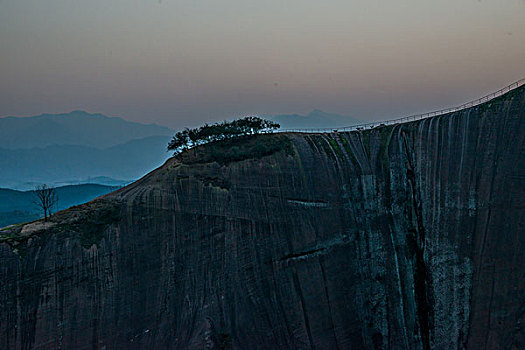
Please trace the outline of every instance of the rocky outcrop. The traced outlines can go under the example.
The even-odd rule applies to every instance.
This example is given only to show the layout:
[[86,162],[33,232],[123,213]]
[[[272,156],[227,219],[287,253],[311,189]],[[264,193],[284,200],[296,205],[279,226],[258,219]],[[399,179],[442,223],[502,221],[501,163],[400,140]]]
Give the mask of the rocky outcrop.
[[231,156],[212,161],[218,146],[210,145],[175,158],[132,185],[87,204],[58,213],[47,223],[13,227],[1,231],[0,258],[0,349],[85,349],[222,349],[395,349],[517,349],[525,347],[525,266],[522,261],[525,251],[525,88],[520,88],[488,103],[462,111],[418,121],[357,132],[324,134],[279,134],[238,141]]

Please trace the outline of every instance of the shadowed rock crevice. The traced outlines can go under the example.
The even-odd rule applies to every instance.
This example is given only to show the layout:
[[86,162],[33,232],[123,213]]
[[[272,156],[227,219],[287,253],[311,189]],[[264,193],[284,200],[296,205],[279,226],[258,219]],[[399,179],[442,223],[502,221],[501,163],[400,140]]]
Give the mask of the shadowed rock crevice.
[[407,240],[408,247],[415,259],[414,282],[414,290],[416,299],[419,330],[422,339],[423,349],[428,350],[431,348],[432,312],[431,298],[432,288],[432,282],[425,259],[425,251],[426,245],[425,228],[423,222],[423,217],[420,190],[416,182],[416,172],[414,168],[414,162],[411,155],[415,153],[409,147],[406,134],[402,131],[403,143],[407,160],[406,169],[406,174],[409,190],[409,194],[412,207],[408,211],[408,220],[414,224],[408,233]]
[[302,258],[307,258],[315,256],[322,254],[326,252],[326,248],[318,248],[320,249],[316,249],[308,251],[297,253],[287,255],[279,259],[278,261],[283,262],[298,260]]

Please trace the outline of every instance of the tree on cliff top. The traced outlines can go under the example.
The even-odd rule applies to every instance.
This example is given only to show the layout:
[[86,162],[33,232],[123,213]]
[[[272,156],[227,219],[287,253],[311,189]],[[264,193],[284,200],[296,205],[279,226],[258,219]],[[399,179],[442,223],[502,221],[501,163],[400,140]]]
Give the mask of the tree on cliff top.
[[34,192],[36,197],[34,202],[44,213],[44,221],[47,221],[48,216],[50,216],[52,212],[52,208],[58,203],[58,197],[56,193],[55,188],[47,186],[46,184],[36,186]]
[[190,129],[187,128],[176,133],[168,145],[168,150],[174,150],[176,154],[199,145],[233,138],[252,135],[264,132],[268,132],[279,128],[280,125],[272,121],[253,116],[249,116],[229,122],[226,121],[210,125],[206,124],[198,128]]

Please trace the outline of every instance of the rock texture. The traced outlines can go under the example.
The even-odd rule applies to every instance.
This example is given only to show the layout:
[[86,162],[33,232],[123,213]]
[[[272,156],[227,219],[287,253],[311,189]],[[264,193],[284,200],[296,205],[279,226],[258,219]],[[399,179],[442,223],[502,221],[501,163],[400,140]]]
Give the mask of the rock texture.
[[525,212],[525,88],[521,88],[490,102],[471,109],[414,122],[350,133],[264,135],[260,138],[287,138],[288,146],[267,156],[256,156],[221,164],[206,160],[207,148],[173,159],[130,186],[89,203],[57,214],[48,222],[3,229],[0,250],[0,348],[5,349],[395,349],[519,349],[525,347]]

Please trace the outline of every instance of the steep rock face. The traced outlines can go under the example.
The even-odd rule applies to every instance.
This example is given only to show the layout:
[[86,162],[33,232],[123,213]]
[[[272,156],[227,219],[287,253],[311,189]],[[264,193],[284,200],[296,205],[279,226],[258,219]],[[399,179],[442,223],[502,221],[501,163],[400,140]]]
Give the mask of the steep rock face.
[[34,223],[2,231],[5,243],[0,245],[0,348],[200,349],[205,348],[264,349],[436,348],[514,349],[525,347],[525,266],[525,214],[525,89],[521,88],[486,104],[452,114],[360,132],[324,134],[295,134],[260,136],[264,138],[287,137],[288,146],[272,154],[222,164],[204,161],[203,153],[170,159],[166,164],[130,186],[92,202],[54,215],[50,223]]

